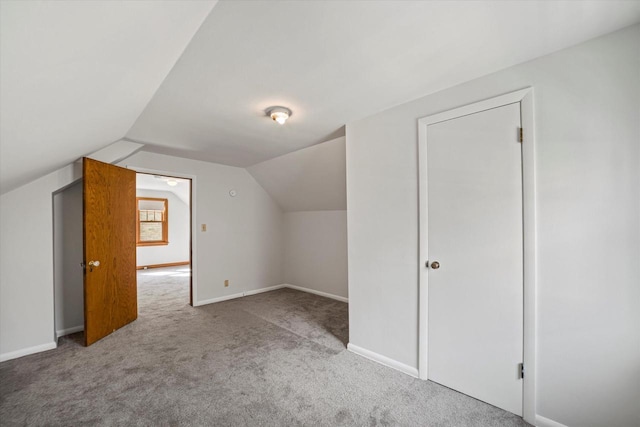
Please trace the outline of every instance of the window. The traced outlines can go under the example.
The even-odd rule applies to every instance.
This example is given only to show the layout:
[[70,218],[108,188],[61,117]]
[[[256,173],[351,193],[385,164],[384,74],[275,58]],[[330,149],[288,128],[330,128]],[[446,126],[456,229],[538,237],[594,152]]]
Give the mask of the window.
[[137,207],[137,246],[168,245],[168,199],[156,198],[136,197]]

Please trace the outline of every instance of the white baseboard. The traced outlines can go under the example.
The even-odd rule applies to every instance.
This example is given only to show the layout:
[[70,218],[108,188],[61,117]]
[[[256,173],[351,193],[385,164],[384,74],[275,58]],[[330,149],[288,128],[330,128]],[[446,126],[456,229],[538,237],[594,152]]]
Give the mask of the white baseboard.
[[243,297],[245,293],[236,293],[238,294],[233,294],[220,297],[213,298],[194,302],[194,307],[216,303],[225,301],[237,298]]
[[282,286],[288,288],[305,292],[321,296],[348,303],[348,298],[347,298],[333,294],[328,293],[321,291],[319,291],[312,289],[289,284],[285,284]]
[[360,347],[348,342],[347,349],[352,352],[366,358],[386,366],[397,370],[414,377],[419,378],[419,371],[415,368],[382,355]]
[[[219,297],[194,302],[194,307],[215,303],[276,290],[284,288],[290,288],[296,290],[314,294],[344,302],[348,302],[348,299],[343,297],[316,290],[301,287],[289,284],[282,284],[273,286],[257,289]],[[57,348],[57,344],[54,342],[52,343],[32,347],[12,352],[0,354],[0,362],[13,359],[32,354]],[[84,325],[74,327],[56,331],[56,338],[78,332],[84,330]],[[381,361],[379,362],[400,370],[404,372],[403,368],[390,365]],[[378,359],[372,358],[372,360],[380,361]],[[355,350],[351,350],[357,353],[362,354]],[[393,363],[399,363],[388,359]],[[405,365],[408,369],[414,369]],[[409,372],[410,375],[417,376]],[[379,356],[381,359],[385,356]],[[366,352],[368,350],[361,350]],[[363,354],[365,357],[369,357]]]
[[67,328],[62,330],[56,331],[56,338],[58,338],[74,333],[79,332],[84,330],[84,325],[74,326],[76,327]]
[[565,425],[550,419],[541,416],[536,414],[536,424],[535,422],[536,427],[567,427]]
[[201,306],[209,304],[216,303],[229,300],[257,294],[271,291],[283,288],[285,285],[276,285],[274,286],[268,287],[252,290],[224,296],[198,301],[194,303],[194,306]]
[[0,354],[0,362],[2,362],[13,359],[45,351],[50,350],[57,348],[57,344],[54,342],[49,343],[26,348],[19,350]]
[[277,285],[265,288],[262,288],[254,290],[244,292],[244,296],[254,295],[257,294],[267,292],[284,288],[287,285]]
[[348,302],[348,298],[324,292],[302,287],[289,284],[281,284],[277,285],[248,291],[247,291],[199,301],[194,302],[194,307],[215,303],[257,294],[284,288],[288,288],[321,296],[344,302]]

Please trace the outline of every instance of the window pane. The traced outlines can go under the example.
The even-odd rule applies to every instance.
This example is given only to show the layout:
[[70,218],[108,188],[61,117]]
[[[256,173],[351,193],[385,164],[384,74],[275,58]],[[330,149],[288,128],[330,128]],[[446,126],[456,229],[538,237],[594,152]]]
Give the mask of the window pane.
[[163,241],[163,231],[162,222],[140,222],[140,242],[159,241]]
[[147,245],[168,244],[167,227],[168,199],[161,199],[137,197],[138,215],[138,229],[139,233],[137,239],[138,245],[142,246]]
[[139,200],[139,204],[138,205],[139,209],[144,210],[164,210],[164,201],[160,200],[151,200],[141,199],[143,200]]

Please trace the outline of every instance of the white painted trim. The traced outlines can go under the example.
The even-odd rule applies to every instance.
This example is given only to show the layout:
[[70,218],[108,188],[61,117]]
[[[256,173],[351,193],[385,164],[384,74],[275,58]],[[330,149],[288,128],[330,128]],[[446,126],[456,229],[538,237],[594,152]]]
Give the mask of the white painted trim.
[[56,338],[58,338],[74,333],[82,331],[84,331],[84,323],[83,325],[75,326],[76,327],[67,328],[62,330],[56,331]]
[[418,327],[419,361],[419,377],[425,381],[428,377],[428,269],[425,265],[428,259],[428,235],[427,150],[427,126],[433,124],[459,117],[514,103],[520,103],[521,121],[524,132],[524,141],[522,151],[523,189],[524,287],[524,327],[523,350],[526,373],[523,382],[523,419],[532,424],[538,419],[535,412],[536,404],[536,250],[536,200],[535,177],[535,146],[533,92],[532,87],[520,90],[422,118],[418,120],[419,194],[419,323]]
[[223,296],[200,301],[194,301],[194,307],[206,305],[225,301],[243,297],[271,291],[281,289],[286,286],[281,284],[282,285],[278,285],[237,293]]
[[194,307],[197,307],[210,304],[221,302],[234,299],[243,297],[245,293],[235,293],[237,294],[232,294],[224,296],[208,299],[200,301],[194,301]]
[[282,286],[292,289],[313,294],[332,299],[343,302],[348,303],[348,298],[325,292],[312,289],[289,284],[285,284]]
[[509,93],[485,100],[463,106],[450,110],[435,114],[419,119],[419,125],[430,125],[476,113],[482,111],[514,103],[521,102],[524,97],[531,92],[532,88],[526,88],[513,92]]
[[523,219],[524,295],[524,315],[523,360],[525,368],[525,375],[523,387],[523,419],[530,423],[536,419],[536,405],[537,351],[536,347],[537,279],[537,233],[536,229],[537,219],[537,198],[535,172],[536,168],[535,155],[535,126],[533,89],[531,88],[521,99],[521,121],[523,129],[524,141],[522,145],[523,201]]
[[257,289],[244,292],[244,296],[248,296],[276,290],[286,287],[286,285],[280,284],[281,285],[276,285],[264,288]]
[[391,368],[392,368],[416,378],[418,377],[418,369],[415,368],[374,352],[363,348],[358,346],[351,343],[347,343],[347,349],[352,352],[358,355]]
[[419,238],[418,261],[419,274],[418,293],[419,302],[418,347],[418,362],[419,378],[423,380],[428,380],[428,374],[427,366],[428,358],[428,268],[426,264],[428,261],[428,220],[427,173],[426,146],[427,124],[420,119],[418,123],[418,154],[419,168],[418,185],[419,189],[418,200],[419,219],[418,230]]
[[168,176],[173,176],[179,178],[191,179],[191,198],[190,202],[191,216],[191,273],[192,293],[193,307],[197,306],[198,297],[197,252],[197,237],[199,230],[197,219],[197,176],[180,172],[159,170],[137,167],[134,165],[125,165],[126,168],[131,169],[137,172]]
[[0,363],[8,360],[14,359],[33,354],[57,348],[56,342],[52,342],[50,343],[44,344],[26,348],[19,350],[11,352],[0,354]]
[[550,419],[543,417],[539,415],[535,415],[535,426],[538,427],[568,427],[565,425]]
[[343,297],[328,293],[311,289],[288,284],[281,284],[273,286],[246,291],[200,301],[194,301],[194,306],[201,306],[243,297],[285,288],[288,288],[321,296],[348,303],[348,299]]
[[[194,307],[206,305],[243,297],[276,290],[284,288],[289,288],[333,299],[344,302],[348,302],[347,298],[311,289],[288,284],[281,284],[268,287],[251,290],[229,295],[213,298],[201,301],[196,300],[194,292]],[[56,342],[53,343],[24,349],[0,355],[0,362],[47,350],[53,349],[57,347]],[[84,330],[84,325],[74,327],[56,331],[56,338],[66,335]],[[415,369],[389,359],[388,360],[392,363],[404,366],[409,369]],[[410,375],[417,376],[417,369],[415,374],[408,372]],[[402,368],[395,368],[405,372]],[[195,280],[194,282],[194,290],[195,292]],[[379,356],[381,359],[385,356]],[[385,364],[387,363],[379,362]]]

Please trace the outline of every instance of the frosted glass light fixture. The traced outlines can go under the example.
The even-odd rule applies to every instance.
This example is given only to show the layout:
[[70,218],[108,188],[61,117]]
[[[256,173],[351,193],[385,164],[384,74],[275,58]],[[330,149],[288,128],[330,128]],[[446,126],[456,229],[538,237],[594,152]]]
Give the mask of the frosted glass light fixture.
[[274,106],[267,109],[266,111],[267,115],[271,117],[271,119],[277,122],[278,124],[283,125],[286,121],[291,115],[292,113],[290,109],[285,107],[278,106]]
[[169,186],[175,186],[179,183],[174,179],[169,179],[166,181]]

